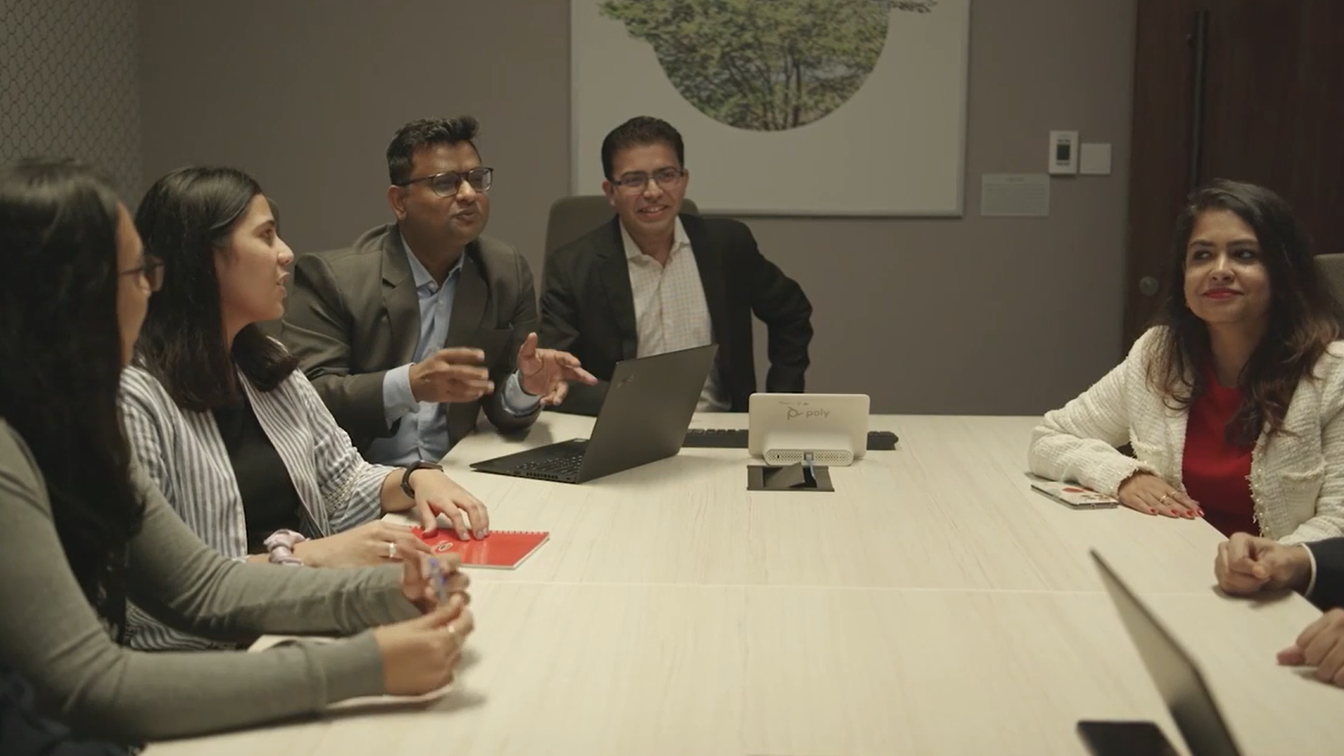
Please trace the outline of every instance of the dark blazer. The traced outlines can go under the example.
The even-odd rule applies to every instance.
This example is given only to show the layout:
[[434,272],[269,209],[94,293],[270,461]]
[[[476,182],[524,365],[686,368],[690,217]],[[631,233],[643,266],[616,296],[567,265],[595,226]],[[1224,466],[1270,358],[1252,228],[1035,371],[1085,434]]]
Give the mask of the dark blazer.
[[1315,582],[1310,600],[1321,609],[1344,608],[1344,536],[1305,544],[1311,550],[1316,566]]
[[[767,392],[803,392],[805,371],[809,365],[808,348],[813,332],[810,322],[812,307],[799,285],[761,255],[749,228],[739,221],[682,214],[681,219],[694,254],[712,322],[713,340],[719,345],[715,363],[732,411],[747,411],[749,396],[757,390],[753,348],[752,314],[768,325],[768,354],[771,365],[766,378]],[[617,361],[636,357],[638,336],[632,292],[619,221],[615,219],[548,255],[543,276],[540,341],[543,346],[572,352],[601,383],[591,387],[572,382],[569,396],[557,410],[596,415]]]
[[[295,263],[292,288],[278,337],[300,358],[304,371],[331,412],[363,454],[374,439],[393,435],[399,422],[389,429],[385,421],[382,385],[385,371],[412,362],[419,337],[419,309],[413,276],[396,225],[385,225],[366,232],[351,247],[302,255]],[[444,346],[480,347],[497,391],[477,402],[450,405],[446,414],[450,436],[458,440],[473,431],[482,408],[495,427],[509,432],[534,423],[538,412],[516,418],[502,406],[504,381],[515,368],[517,350],[528,333],[537,329],[536,296],[528,263],[513,247],[484,236],[466,247]]]

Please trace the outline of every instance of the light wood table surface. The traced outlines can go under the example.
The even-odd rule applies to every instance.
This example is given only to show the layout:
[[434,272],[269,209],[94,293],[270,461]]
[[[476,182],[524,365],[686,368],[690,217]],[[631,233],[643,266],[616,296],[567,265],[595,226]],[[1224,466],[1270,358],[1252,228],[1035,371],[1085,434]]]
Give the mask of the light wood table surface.
[[[657,584],[755,585],[1088,591],[1102,588],[1086,553],[1091,546],[1118,544],[1143,557],[1131,577],[1142,591],[1204,592],[1213,584],[1212,557],[1221,536],[1203,521],[1175,521],[1118,509],[1074,511],[1031,490],[1025,455],[1034,419],[986,417],[873,417],[871,427],[895,431],[901,439],[895,452],[871,452],[855,466],[830,468],[835,492],[747,492],[746,450],[685,449],[676,457],[575,486],[474,472],[470,463],[554,441],[587,436],[592,419],[551,413],[520,442],[487,433],[465,439],[445,460],[447,472],[489,505],[493,529],[550,530],[552,540],[517,572],[489,574],[491,580]],[[696,418],[696,427],[736,427],[745,416],[705,414]]]
[[[1096,546],[1151,603],[1202,664],[1227,718],[1249,756],[1338,754],[1344,746],[1344,693],[1274,663],[1274,655],[1319,613],[1298,596],[1260,603],[1224,599],[1212,590],[1212,557],[1220,536],[1203,521],[1172,521],[1121,510],[1074,511],[1030,491],[1024,458],[1034,418],[873,417],[873,428],[894,430],[902,439],[893,452],[874,452],[852,467],[831,469],[835,493],[747,492],[745,450],[684,449],[678,457],[580,485],[557,484],[470,472],[469,463],[540,443],[586,435],[592,420],[548,413],[523,442],[478,433],[448,455],[448,472],[490,505],[493,529],[551,530],[549,542],[515,571],[472,570],[477,627],[453,693],[433,704],[403,711],[345,715],[152,746],[151,756],[182,754],[723,754],[727,756],[861,756],[871,754],[1085,754],[1074,727],[1079,719],[1151,719],[1176,740],[1176,731],[1102,587],[1086,552]],[[697,416],[697,427],[737,427],[745,416]]]

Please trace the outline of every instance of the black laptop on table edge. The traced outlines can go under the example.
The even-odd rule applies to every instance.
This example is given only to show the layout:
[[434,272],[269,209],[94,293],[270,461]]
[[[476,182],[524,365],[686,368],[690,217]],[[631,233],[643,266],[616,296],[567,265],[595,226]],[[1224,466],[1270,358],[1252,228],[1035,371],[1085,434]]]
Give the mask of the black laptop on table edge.
[[474,463],[470,467],[483,472],[568,483],[580,483],[678,455],[714,363],[717,346],[707,345],[617,362],[589,439],[572,439]]

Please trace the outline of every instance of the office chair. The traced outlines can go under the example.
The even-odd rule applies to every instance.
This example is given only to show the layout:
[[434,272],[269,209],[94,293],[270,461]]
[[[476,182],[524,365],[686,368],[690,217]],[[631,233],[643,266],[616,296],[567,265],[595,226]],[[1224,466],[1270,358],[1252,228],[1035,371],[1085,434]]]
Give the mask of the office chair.
[[[558,199],[551,206],[548,219],[544,252],[548,255],[560,247],[581,237],[598,226],[610,220],[614,215],[606,197],[601,195],[584,195]],[[688,198],[683,200],[682,213],[699,214],[698,207]]]
[[1320,254],[1315,256],[1315,262],[1319,271],[1323,274],[1329,288],[1337,303],[1344,307],[1344,252],[1334,254]]

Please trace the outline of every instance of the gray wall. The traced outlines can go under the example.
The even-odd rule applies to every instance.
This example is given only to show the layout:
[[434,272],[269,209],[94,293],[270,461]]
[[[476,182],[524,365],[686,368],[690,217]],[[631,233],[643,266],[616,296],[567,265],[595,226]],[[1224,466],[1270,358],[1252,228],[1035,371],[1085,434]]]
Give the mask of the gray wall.
[[[995,414],[1036,414],[1064,402],[1109,369],[1121,356],[1122,289],[1136,0],[974,0],[972,18],[965,219],[748,219],[765,253],[803,284],[816,308],[809,390],[870,393],[875,412]],[[223,162],[251,171],[281,204],[284,233],[297,252],[347,244],[363,229],[387,219],[383,150],[397,126],[415,117],[471,113],[482,119],[482,157],[497,169],[489,233],[518,245],[539,273],[547,207],[569,189],[568,3],[560,0],[524,4],[510,2],[255,0],[191,3],[142,0],[140,20],[145,175],[151,179],[185,162]],[[1048,129],[1078,129],[1084,140],[1112,142],[1115,171],[1111,176],[1055,179],[1049,219],[980,218],[978,180],[983,172],[1043,172]],[[687,164],[694,170],[696,145],[690,144]]]
[[137,19],[135,0],[0,0],[0,163],[31,156],[75,157],[90,163],[108,175],[128,199],[141,192],[140,106],[138,90]]

